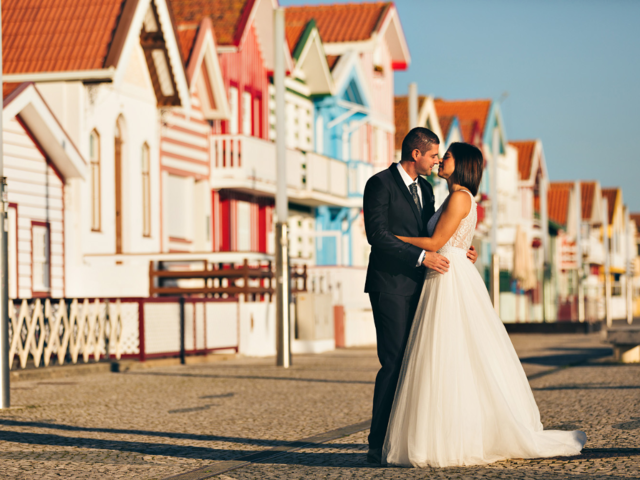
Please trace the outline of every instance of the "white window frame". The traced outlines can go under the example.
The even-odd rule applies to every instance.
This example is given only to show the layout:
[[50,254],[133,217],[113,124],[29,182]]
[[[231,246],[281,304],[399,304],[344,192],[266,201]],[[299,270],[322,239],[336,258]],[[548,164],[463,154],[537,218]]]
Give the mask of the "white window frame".
[[[31,229],[32,239],[31,237],[32,260],[32,293],[48,294],[51,290],[51,251],[50,224],[43,222],[32,222]],[[42,239],[42,244],[39,243]]]
[[229,133],[233,135],[238,134],[239,128],[239,106],[238,89],[233,86],[229,88],[229,100],[230,108],[231,112],[229,122]]
[[247,136],[251,136],[252,132],[252,96],[250,92],[244,91],[242,94],[242,134]]

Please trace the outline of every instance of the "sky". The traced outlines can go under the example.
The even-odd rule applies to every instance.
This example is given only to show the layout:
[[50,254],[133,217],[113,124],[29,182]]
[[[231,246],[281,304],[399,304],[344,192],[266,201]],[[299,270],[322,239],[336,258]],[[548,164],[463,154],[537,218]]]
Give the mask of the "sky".
[[[550,180],[599,180],[603,187],[622,186],[624,201],[632,212],[640,212],[640,27],[640,1],[629,0],[395,0],[412,59],[408,70],[395,73],[395,94],[406,95],[409,82],[417,82],[420,94],[429,94],[447,99],[489,98],[495,100],[503,98],[501,105],[508,140],[542,139]],[[304,4],[339,3],[343,0],[279,0],[282,6]]]

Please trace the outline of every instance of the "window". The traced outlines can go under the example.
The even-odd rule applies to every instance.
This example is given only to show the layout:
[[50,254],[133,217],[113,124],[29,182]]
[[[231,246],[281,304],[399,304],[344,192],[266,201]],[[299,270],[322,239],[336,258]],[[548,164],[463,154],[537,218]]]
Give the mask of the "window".
[[41,222],[32,222],[32,292],[48,293],[50,289],[50,245],[49,224]]
[[142,145],[141,154],[141,162],[142,184],[142,222],[143,236],[147,237],[151,237],[151,227],[150,182],[150,151],[149,147],[146,143]]
[[17,263],[18,259],[17,244],[17,206],[14,204],[10,204],[8,210],[8,269],[9,291],[9,297],[14,299],[18,297],[18,278]]
[[253,101],[253,136],[260,137],[262,136],[262,128],[261,124],[262,114],[262,105],[261,98],[256,97]]
[[235,87],[230,87],[229,91],[230,101],[230,107],[231,111],[229,123],[229,134],[237,134],[239,125],[238,124],[239,118],[238,89]]
[[242,92],[242,134],[250,136],[252,132],[252,117],[251,113],[252,107],[252,98],[250,92]]
[[169,237],[186,240],[191,240],[191,233],[189,215],[185,212],[191,212],[192,182],[192,178],[173,175],[168,175],[167,187],[168,201],[167,207],[168,227],[168,233]]
[[91,183],[91,227],[93,231],[101,231],[101,182],[100,159],[100,138],[98,133],[95,130],[91,132],[89,139],[89,151]]

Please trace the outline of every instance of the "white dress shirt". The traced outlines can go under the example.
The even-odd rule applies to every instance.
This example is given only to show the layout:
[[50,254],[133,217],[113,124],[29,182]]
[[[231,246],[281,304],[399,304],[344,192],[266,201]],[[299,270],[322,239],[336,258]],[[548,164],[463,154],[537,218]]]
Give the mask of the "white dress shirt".
[[[412,192],[409,187],[412,183],[416,183],[417,187],[417,191],[421,207],[424,208],[421,188],[418,182],[418,177],[416,177],[415,181],[410,177],[399,162],[397,164],[397,168],[406,186],[410,193]],[[426,251],[423,250],[419,257],[416,267],[420,267],[426,255]]]

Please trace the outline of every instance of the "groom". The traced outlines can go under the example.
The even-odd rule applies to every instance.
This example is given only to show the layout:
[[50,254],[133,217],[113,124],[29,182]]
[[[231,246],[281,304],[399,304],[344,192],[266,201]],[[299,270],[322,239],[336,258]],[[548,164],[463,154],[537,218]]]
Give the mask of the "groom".
[[[406,344],[423,285],[426,267],[442,274],[448,272],[449,260],[435,252],[428,252],[399,240],[396,235],[414,237],[427,236],[426,225],[435,212],[432,186],[422,176],[430,175],[435,164],[439,162],[438,152],[440,143],[437,135],[427,128],[418,127],[411,130],[403,140],[401,161],[392,165],[369,179],[365,187],[363,205],[366,234],[371,250],[364,291],[370,296],[376,330],[378,356],[381,366],[376,378],[373,403],[373,410],[367,459],[371,463],[381,464],[381,454]],[[472,247],[467,255],[474,264],[478,255]]]

